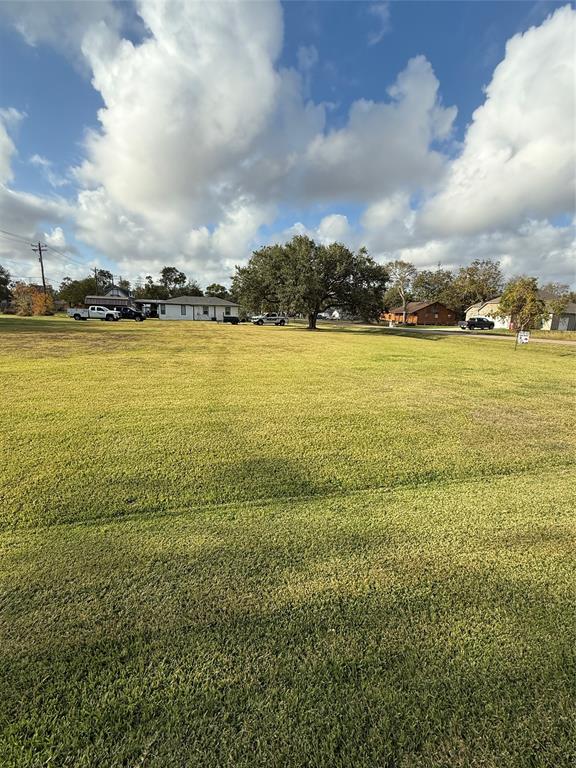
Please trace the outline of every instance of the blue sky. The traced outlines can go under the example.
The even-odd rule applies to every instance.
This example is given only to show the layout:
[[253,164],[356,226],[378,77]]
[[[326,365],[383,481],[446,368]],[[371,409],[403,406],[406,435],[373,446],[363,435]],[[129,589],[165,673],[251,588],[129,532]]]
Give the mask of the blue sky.
[[[501,258],[508,271],[547,270],[545,276],[570,282],[573,269],[573,207],[568,202],[570,193],[538,195],[537,186],[568,184],[566,167],[572,160],[569,137],[549,135],[550,145],[563,144],[566,157],[543,162],[531,181],[534,194],[521,190],[509,167],[493,167],[497,192],[462,187],[461,178],[479,175],[473,165],[485,150],[493,157],[507,144],[528,156],[538,142],[542,113],[551,114],[565,98],[561,89],[575,83],[560,22],[554,23],[553,12],[564,8],[572,23],[574,12],[565,3],[485,2],[304,2],[241,4],[234,20],[226,5],[215,11],[193,2],[156,14],[151,0],[141,8],[125,3],[4,3],[0,15],[0,103],[7,137],[4,150],[12,173],[3,181],[8,203],[0,208],[1,228],[27,237],[44,236],[75,262],[54,255],[54,277],[79,272],[79,263],[108,265],[133,277],[174,262],[202,282],[227,276],[258,244],[304,230],[317,237],[343,239],[353,247],[365,244],[380,259],[411,256],[420,267],[439,260],[449,266],[473,257]],[[487,108],[470,131],[474,111],[487,105],[487,87],[495,112],[520,115],[514,91],[528,97],[535,127],[518,148],[518,126],[500,126]],[[539,54],[542,67],[566,70],[552,94],[536,84],[528,69]],[[487,205],[486,200],[509,212],[509,218],[470,215],[470,205]],[[132,67],[146,52],[148,86]],[[455,201],[454,218],[462,205],[461,225],[454,226],[443,199]],[[536,240],[540,250],[521,262],[527,240]],[[389,90],[405,71],[410,75],[395,97]],[[127,103],[142,111],[142,122],[131,122]],[[11,264],[21,259],[24,273],[31,262],[11,248]],[[246,29],[254,30],[253,51],[246,52]],[[508,61],[505,45],[512,37],[519,42]],[[508,73],[495,77],[495,68],[503,61]],[[550,62],[549,50],[558,48],[559,62]],[[402,143],[403,133],[414,142],[414,151]],[[372,159],[382,167],[372,176]],[[174,66],[174,83],[165,79]],[[245,88],[245,105],[236,95]],[[431,99],[427,111],[417,105]],[[158,105],[167,111],[160,121]],[[350,153],[358,159],[351,169]]]

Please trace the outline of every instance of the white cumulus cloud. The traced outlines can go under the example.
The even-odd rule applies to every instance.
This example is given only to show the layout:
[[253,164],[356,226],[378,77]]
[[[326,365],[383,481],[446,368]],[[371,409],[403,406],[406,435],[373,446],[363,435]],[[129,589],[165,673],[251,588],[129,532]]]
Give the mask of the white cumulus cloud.
[[576,77],[574,47],[576,36],[576,12],[567,6],[558,10],[539,27],[534,27],[508,41],[504,60],[498,65],[486,90],[486,101],[476,111],[466,134],[462,154],[452,163],[440,192],[428,202],[421,218],[421,226],[431,235],[467,234],[515,227],[524,219],[554,216],[574,209],[576,148]]
[[[459,148],[452,139],[457,108],[442,104],[439,81],[425,56],[414,56],[400,73],[381,71],[382,99],[358,99],[342,114],[338,129],[331,127],[329,106],[309,98],[321,55],[314,46],[300,46],[295,69],[278,65],[283,41],[282,9],[279,3],[145,0],[134,7],[112,3],[3,3],[2,10],[32,46],[44,41],[82,62],[103,102],[96,129],[87,134],[82,162],[63,178],[56,175],[50,159],[37,154],[29,159],[58,187],[67,178],[77,186],[67,199],[26,194],[13,189],[14,128],[21,116],[16,110],[0,111],[0,214],[15,232],[66,235],[66,224],[73,218],[76,238],[119,265],[122,274],[133,278],[172,263],[203,282],[226,279],[266,238],[277,217],[292,209],[309,225],[296,224],[271,238],[306,232],[324,242],[341,239],[354,248],[364,245],[379,259],[405,258],[422,265],[465,263],[475,257],[500,258],[510,273],[531,270],[560,279],[573,279],[573,226],[552,226],[550,219],[574,210],[574,12],[568,5],[538,26],[511,39]],[[389,5],[380,3],[367,10],[379,23],[373,34],[380,38],[389,30]],[[139,34],[127,35],[123,30],[135,12],[140,18]],[[358,218],[342,211],[347,202],[360,212]],[[321,211],[313,224],[310,210]]]

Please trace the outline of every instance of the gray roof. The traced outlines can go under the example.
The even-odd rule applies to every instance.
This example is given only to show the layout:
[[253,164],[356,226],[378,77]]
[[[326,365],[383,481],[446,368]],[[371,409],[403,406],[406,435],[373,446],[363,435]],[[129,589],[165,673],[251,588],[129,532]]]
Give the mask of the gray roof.
[[164,304],[181,305],[204,306],[240,306],[236,303],[215,297],[201,296],[183,296],[164,300],[147,298],[145,298],[136,300],[137,303],[150,304]]
[[564,315],[565,314],[576,314],[576,303],[570,302],[569,302],[564,309],[560,314]]
[[[468,307],[465,311],[467,312],[473,309],[477,309],[479,311],[489,304],[495,303],[499,303],[502,297],[498,296],[491,299],[489,299],[483,302],[478,302]],[[559,314],[576,314],[576,303],[568,302],[564,310]],[[542,291],[538,291],[539,298],[544,300],[547,305],[548,303],[553,300]]]
[[85,297],[84,303],[89,304],[98,304],[96,303],[106,304],[127,302],[131,302],[131,298],[127,295],[121,296],[115,296],[108,294],[101,296],[89,295]]

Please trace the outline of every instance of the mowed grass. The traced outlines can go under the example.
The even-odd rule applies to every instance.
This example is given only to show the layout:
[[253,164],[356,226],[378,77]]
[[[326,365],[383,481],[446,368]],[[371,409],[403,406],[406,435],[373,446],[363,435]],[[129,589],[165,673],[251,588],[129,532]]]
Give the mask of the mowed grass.
[[2,405],[0,659],[0,766],[355,766],[375,768],[423,766],[572,766],[576,758],[574,697],[576,630],[574,561],[576,353],[570,346],[533,344],[513,352],[513,342],[436,335],[394,334],[342,327],[311,333],[299,327],[265,328],[188,323],[77,323],[63,319],[0,319]]

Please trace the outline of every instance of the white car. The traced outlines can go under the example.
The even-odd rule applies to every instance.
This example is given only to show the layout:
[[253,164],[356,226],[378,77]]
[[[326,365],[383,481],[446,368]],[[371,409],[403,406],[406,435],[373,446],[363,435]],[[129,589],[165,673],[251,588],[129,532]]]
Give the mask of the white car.
[[252,323],[259,326],[268,325],[285,326],[288,322],[288,318],[284,315],[272,312],[254,316],[251,319]]

